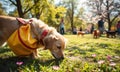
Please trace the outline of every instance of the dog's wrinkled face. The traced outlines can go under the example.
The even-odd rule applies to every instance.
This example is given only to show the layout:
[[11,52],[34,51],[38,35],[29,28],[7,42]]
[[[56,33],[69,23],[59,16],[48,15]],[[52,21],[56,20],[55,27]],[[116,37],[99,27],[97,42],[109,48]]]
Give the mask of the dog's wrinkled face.
[[49,49],[52,55],[57,59],[63,59],[64,58],[63,51],[65,47],[66,41],[66,39],[61,35],[57,33],[52,35],[51,35],[47,37],[44,39],[45,49]]

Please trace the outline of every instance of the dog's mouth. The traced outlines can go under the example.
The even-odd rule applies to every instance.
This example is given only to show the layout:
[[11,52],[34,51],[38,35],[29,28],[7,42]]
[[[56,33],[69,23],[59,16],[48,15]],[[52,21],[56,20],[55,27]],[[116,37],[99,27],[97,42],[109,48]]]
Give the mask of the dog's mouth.
[[63,60],[64,58],[64,56],[62,56],[59,58],[57,58],[52,52],[53,57],[58,60]]
[[57,58],[52,52],[52,54],[55,59],[54,58],[55,61],[55,63],[58,67],[59,65],[63,60],[65,58],[63,56],[59,58]]

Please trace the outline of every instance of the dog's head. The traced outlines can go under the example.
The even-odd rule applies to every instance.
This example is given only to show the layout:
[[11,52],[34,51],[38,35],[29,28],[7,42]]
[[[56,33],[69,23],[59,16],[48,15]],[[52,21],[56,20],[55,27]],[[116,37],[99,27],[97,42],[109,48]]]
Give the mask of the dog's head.
[[44,47],[45,51],[46,49],[50,50],[51,54],[57,59],[59,59],[64,58],[63,51],[65,47],[66,43],[67,40],[60,34],[56,31],[57,30],[53,28],[48,26],[48,25],[43,22],[39,20],[33,19],[32,25],[33,23],[33,29],[35,30],[33,30],[35,34],[36,34],[38,39],[41,39],[38,37],[41,37],[41,35],[44,29],[47,29],[48,30],[48,34],[42,39],[45,49]]
[[45,37],[43,41],[45,46],[45,49],[49,49],[52,55],[57,59],[63,59],[64,57],[63,51],[66,45],[66,40],[63,36],[58,33],[56,32],[58,31],[53,30],[53,32],[52,32],[47,36]]
[[95,30],[94,29],[93,34],[98,35],[99,35],[100,31],[99,30]]

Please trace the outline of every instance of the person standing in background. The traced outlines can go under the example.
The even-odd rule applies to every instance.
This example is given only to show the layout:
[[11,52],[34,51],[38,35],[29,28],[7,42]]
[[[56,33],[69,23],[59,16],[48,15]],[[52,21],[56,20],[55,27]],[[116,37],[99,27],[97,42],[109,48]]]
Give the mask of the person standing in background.
[[92,34],[94,30],[94,24],[92,24],[91,27],[91,32],[90,30],[91,34]]
[[119,36],[120,34],[120,22],[119,20],[116,26],[118,34]]
[[82,26],[81,26],[79,31],[82,31]]
[[103,34],[104,28],[104,22],[102,17],[98,22],[98,29],[100,32],[100,34]]
[[73,34],[77,34],[77,30],[75,26],[74,26],[73,30]]
[[62,17],[60,24],[60,34],[63,34],[61,35],[65,34],[64,22],[64,21]]

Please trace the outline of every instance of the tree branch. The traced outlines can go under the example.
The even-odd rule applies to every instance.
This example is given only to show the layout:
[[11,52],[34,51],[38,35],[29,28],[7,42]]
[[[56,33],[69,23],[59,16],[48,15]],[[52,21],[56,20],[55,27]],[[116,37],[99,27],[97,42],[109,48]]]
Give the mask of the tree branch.
[[118,15],[115,16],[111,21],[111,23],[119,16],[120,12],[119,11]]
[[40,0],[37,0],[37,2],[32,6],[28,9],[26,8],[23,13],[24,14],[25,14],[29,11],[36,6],[37,3],[40,3],[38,2]]
[[39,14],[41,15],[43,11],[43,8],[41,8]]
[[28,9],[27,10],[22,13],[25,14],[32,9],[35,5],[34,5]]
[[17,7],[17,5],[14,1],[10,0],[9,0],[11,3]]
[[29,5],[27,5],[24,10],[24,12],[28,9]]
[[109,5],[109,7],[113,5],[114,1],[112,1]]
[[103,2],[103,5],[107,6],[105,2]]

